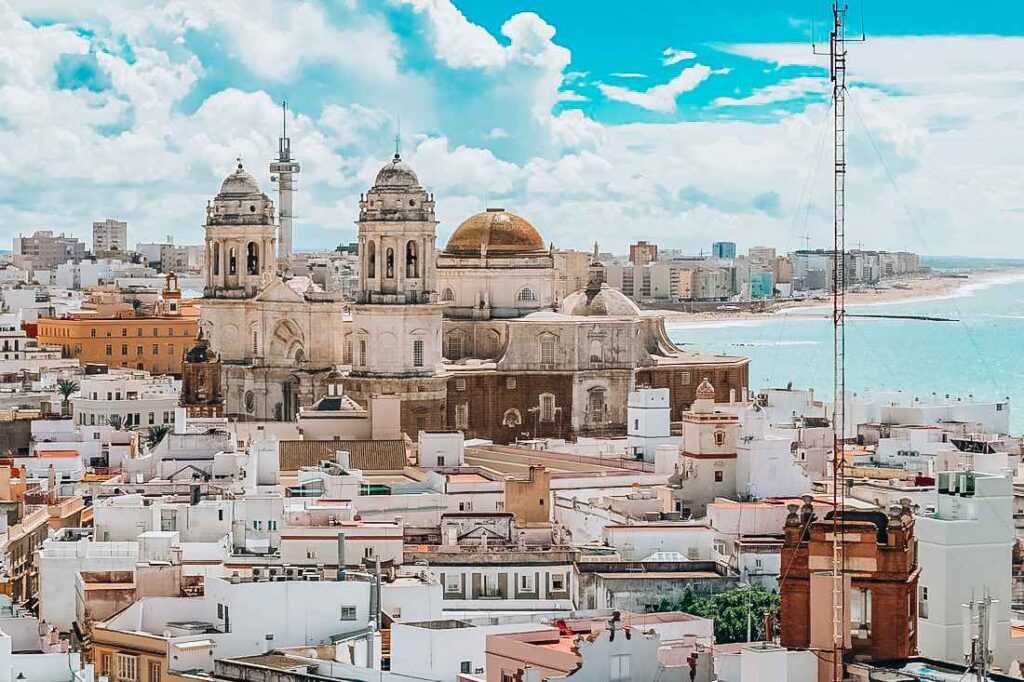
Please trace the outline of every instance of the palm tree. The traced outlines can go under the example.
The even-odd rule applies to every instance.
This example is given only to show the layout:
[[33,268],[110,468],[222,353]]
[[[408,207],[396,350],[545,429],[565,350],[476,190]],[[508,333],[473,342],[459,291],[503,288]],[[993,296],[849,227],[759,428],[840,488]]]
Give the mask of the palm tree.
[[69,399],[71,395],[79,391],[80,387],[79,383],[70,378],[62,378],[57,381],[57,390],[63,396],[62,407],[62,415],[69,414]]
[[150,450],[155,448],[171,430],[170,426],[165,424],[161,424],[150,427],[145,437],[145,441]]
[[108,421],[109,424],[113,429],[118,431],[121,430],[124,425],[124,417],[119,414],[113,414],[109,416]]

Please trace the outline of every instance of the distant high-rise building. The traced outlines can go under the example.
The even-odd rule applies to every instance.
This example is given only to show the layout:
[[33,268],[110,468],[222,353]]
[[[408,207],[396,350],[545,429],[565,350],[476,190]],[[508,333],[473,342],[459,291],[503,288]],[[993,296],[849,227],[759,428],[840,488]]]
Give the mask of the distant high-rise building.
[[755,246],[748,249],[748,257],[753,264],[774,268],[774,264],[776,256],[776,250],[774,247],[760,246]]
[[657,245],[642,240],[630,245],[629,260],[634,266],[642,267],[650,263],[658,260],[658,249]]
[[733,242],[719,241],[712,244],[712,255],[716,258],[727,260],[735,259],[736,255],[736,244]]
[[64,234],[56,235],[50,230],[40,230],[27,237],[19,235],[13,239],[13,261],[16,266],[36,270],[54,270],[57,265],[70,261],[77,263],[85,257],[85,244],[76,238]]
[[92,227],[92,251],[94,255],[107,255],[113,253],[123,253],[128,250],[127,243],[127,222],[111,219],[106,220],[93,222]]

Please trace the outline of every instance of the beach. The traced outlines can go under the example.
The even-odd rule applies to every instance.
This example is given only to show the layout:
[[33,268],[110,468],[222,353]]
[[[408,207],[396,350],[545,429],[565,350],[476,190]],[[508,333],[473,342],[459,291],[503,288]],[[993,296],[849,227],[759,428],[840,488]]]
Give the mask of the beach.
[[[1013,281],[1024,278],[1024,268],[1008,268],[1006,269],[978,270],[967,273],[967,277],[960,276],[954,277],[935,274],[882,282],[879,289],[865,288],[847,291],[846,304],[850,306],[888,304],[940,299],[956,295],[964,289],[995,285],[1002,281]],[[673,310],[660,310],[668,322],[675,323],[744,320],[755,320],[783,313],[791,318],[810,317],[820,317],[824,314],[819,309],[832,306],[832,297],[824,293],[815,298],[769,302],[763,311],[734,310],[718,310],[692,313]],[[722,306],[729,306],[729,302],[723,302]]]

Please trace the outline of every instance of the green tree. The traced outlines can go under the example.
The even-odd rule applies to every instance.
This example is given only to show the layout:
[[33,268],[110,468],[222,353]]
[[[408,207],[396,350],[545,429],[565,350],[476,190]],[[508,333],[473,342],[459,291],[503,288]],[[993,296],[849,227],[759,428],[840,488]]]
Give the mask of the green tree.
[[113,414],[109,416],[108,422],[111,427],[115,430],[121,430],[124,425],[124,419],[122,415],[118,414]]
[[748,613],[750,619],[752,640],[757,641],[764,637],[763,619],[766,612],[774,612],[778,609],[779,599],[777,592],[766,589],[759,585],[744,585],[716,594],[701,594],[688,587],[681,598],[674,601],[663,599],[659,604],[657,611],[676,610],[712,619],[714,623],[716,642],[721,643],[743,642],[747,640]]
[[170,426],[165,424],[158,425],[152,426],[148,429],[145,439],[147,446],[151,449],[155,448],[171,430]]
[[72,395],[80,390],[80,384],[72,379],[62,378],[57,381],[57,390],[62,396],[62,415],[69,414],[69,400]]

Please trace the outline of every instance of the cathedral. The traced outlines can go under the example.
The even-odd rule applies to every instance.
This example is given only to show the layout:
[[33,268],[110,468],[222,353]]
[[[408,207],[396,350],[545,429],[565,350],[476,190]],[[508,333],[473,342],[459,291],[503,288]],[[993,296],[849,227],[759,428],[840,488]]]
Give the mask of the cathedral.
[[688,352],[671,343],[661,314],[640,310],[628,297],[602,283],[597,264],[586,287],[557,300],[555,253],[531,222],[502,208],[488,209],[463,221],[440,252],[436,251],[435,201],[399,153],[379,171],[371,188],[360,198],[358,219],[359,289],[353,302],[323,291],[307,277],[288,277],[277,262],[274,205],[240,163],[208,206],[205,226],[207,266],[201,328],[209,349],[196,356],[220,361],[225,415],[237,419],[293,421],[299,406],[312,405],[341,373],[344,394],[365,406],[374,394],[400,397],[402,429],[412,437],[420,430],[454,430],[504,443],[527,438],[623,434],[628,393],[639,387],[670,388],[673,419],[679,420],[695,399],[697,387],[705,377],[719,387],[719,397],[740,397],[747,387],[748,359]]

